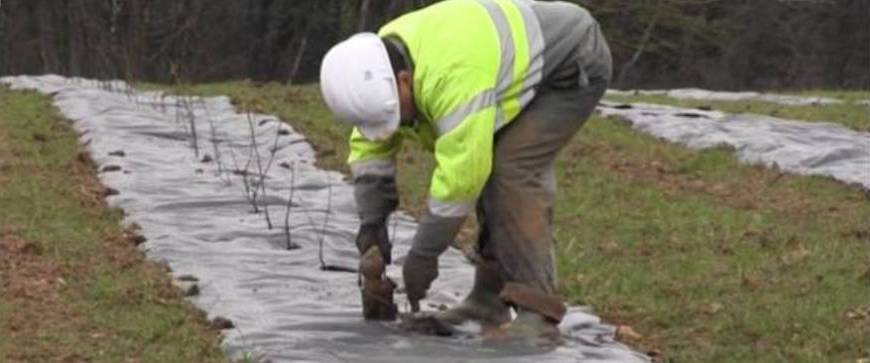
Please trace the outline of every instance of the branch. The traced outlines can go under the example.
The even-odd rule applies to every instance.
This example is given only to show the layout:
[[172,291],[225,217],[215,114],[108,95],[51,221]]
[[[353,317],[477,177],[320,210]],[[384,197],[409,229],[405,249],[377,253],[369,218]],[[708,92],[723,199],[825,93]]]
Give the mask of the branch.
[[286,242],[286,246],[287,250],[298,248],[292,241],[292,236],[290,232],[289,218],[293,204],[294,195],[295,189],[295,171],[296,173],[295,163],[291,163],[291,170],[290,191],[288,200],[286,210],[284,221],[284,231]]

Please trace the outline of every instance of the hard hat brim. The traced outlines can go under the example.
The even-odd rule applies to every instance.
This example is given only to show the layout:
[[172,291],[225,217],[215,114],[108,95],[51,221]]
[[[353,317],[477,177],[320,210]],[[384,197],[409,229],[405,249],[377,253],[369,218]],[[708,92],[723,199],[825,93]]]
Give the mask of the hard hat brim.
[[365,138],[375,141],[389,139],[398,129],[401,117],[399,90],[386,47],[382,40],[377,34],[365,32],[356,34],[334,46],[324,57],[321,67],[321,92],[329,108],[343,121],[354,125]]
[[362,135],[366,138],[373,141],[381,141],[390,138],[398,129],[401,119],[398,104],[392,118],[383,122],[373,124],[359,125],[357,127]]

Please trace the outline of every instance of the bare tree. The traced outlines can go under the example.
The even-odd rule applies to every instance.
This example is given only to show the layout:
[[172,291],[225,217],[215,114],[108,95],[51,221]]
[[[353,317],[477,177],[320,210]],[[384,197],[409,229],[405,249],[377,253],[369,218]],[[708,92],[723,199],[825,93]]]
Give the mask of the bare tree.
[[9,52],[7,32],[8,12],[8,4],[4,4],[4,0],[0,0],[0,74],[8,73],[8,59],[10,56]]
[[361,32],[367,29],[367,22],[369,15],[369,9],[371,4],[370,0],[360,0],[359,11],[357,23],[357,32]]
[[[363,30],[373,30],[398,15],[432,3],[437,0],[282,0],[99,0],[77,1],[35,0],[0,0],[0,74],[38,74],[50,72],[92,78],[173,82],[173,72],[190,82],[248,78],[263,81],[304,82],[318,79],[319,60],[332,45],[352,33]],[[623,85],[666,87],[685,85],[687,81],[696,86],[714,88],[760,88],[771,87],[870,88],[870,51],[870,30],[865,19],[870,11],[870,0],[767,1],[737,0],[569,0],[587,7],[599,21],[610,44],[618,70],[614,81]]]
[[653,33],[658,23],[660,12],[660,8],[661,0],[657,0],[652,11],[652,17],[647,26],[631,59],[623,65],[615,83],[621,87],[625,87],[625,78],[629,71],[633,68],[645,51],[651,39]]
[[294,79],[296,79],[298,73],[301,65],[302,60],[306,50],[308,42],[308,38],[310,27],[306,24],[305,30],[301,37],[299,44],[296,49],[296,53],[294,62],[288,80],[288,84],[292,84]]

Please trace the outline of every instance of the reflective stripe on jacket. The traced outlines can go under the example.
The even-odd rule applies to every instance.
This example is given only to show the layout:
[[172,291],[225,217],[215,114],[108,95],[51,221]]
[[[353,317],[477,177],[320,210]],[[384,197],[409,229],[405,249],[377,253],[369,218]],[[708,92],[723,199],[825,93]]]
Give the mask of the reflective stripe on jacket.
[[429,212],[439,217],[464,217],[470,213],[491,172],[493,153],[494,134],[517,116],[534,99],[536,86],[542,81],[544,64],[544,43],[540,24],[529,2],[524,0],[446,0],[418,11],[407,14],[385,25],[379,32],[380,37],[395,36],[403,41],[414,63],[413,86],[419,121],[413,129],[403,128],[387,141],[368,141],[355,129],[350,140],[351,151],[349,160],[354,176],[370,174],[388,176],[395,175],[395,157],[404,138],[415,138],[434,153],[436,164],[430,186]]

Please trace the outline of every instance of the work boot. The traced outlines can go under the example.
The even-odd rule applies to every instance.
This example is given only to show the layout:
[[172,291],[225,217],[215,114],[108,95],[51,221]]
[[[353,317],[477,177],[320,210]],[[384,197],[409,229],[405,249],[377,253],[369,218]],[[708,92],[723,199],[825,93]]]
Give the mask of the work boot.
[[513,340],[517,339],[524,340],[530,340],[536,343],[558,343],[560,338],[558,325],[566,313],[566,308],[561,299],[542,290],[522,283],[510,282],[504,285],[500,294],[500,298],[517,309],[517,316],[513,321],[501,328],[486,334],[495,340]]
[[471,293],[457,306],[435,314],[436,319],[450,324],[457,325],[470,320],[479,322],[486,328],[493,328],[510,322],[510,309],[500,297],[499,294],[504,284],[494,262],[478,263],[475,272],[475,279]]
[[556,322],[547,318],[540,314],[532,311],[520,308],[517,313],[517,317],[508,325],[503,330],[504,336],[511,338],[534,338],[556,339],[561,335]]

